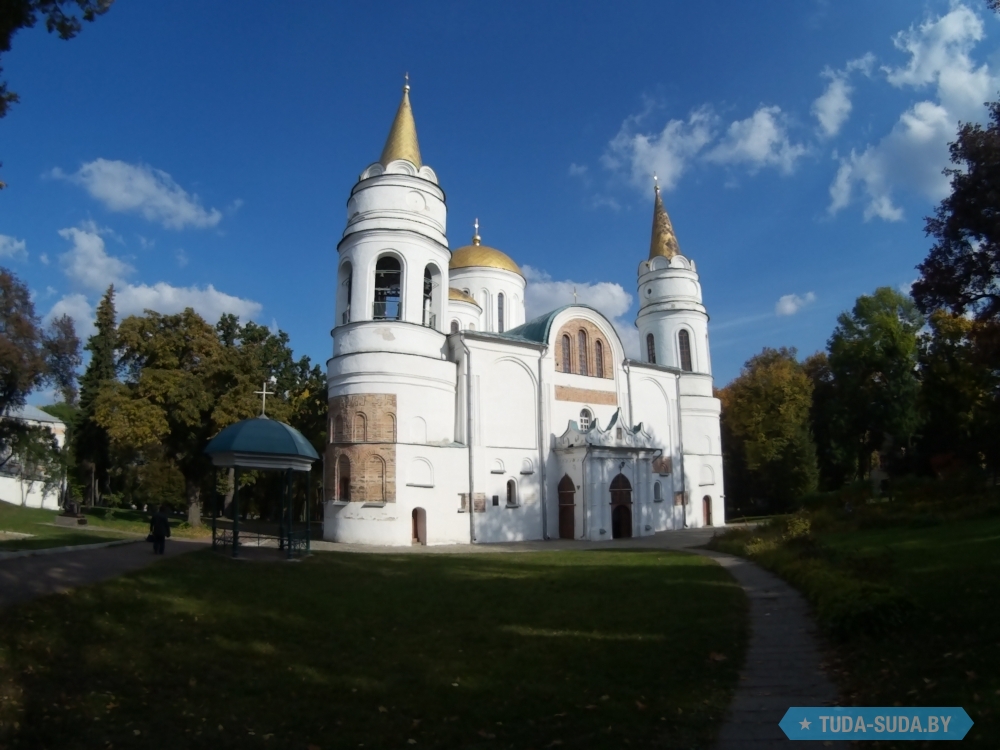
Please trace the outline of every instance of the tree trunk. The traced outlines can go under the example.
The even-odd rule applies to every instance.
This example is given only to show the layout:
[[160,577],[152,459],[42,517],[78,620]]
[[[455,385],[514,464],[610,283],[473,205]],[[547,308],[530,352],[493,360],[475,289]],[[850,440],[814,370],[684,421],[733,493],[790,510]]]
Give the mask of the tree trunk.
[[200,486],[197,481],[190,479],[186,479],[185,484],[187,507],[188,523],[193,527],[199,527],[201,524],[201,509]]
[[228,468],[228,488],[224,498],[223,516],[227,513],[233,500],[235,487],[235,468]]

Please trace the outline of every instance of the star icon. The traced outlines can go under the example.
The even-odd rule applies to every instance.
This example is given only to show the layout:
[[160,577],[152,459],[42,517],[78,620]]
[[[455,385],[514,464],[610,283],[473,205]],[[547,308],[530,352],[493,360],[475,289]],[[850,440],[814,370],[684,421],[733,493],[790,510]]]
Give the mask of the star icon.
[[811,722],[804,718],[800,723],[800,727],[801,729],[806,730],[810,728]]

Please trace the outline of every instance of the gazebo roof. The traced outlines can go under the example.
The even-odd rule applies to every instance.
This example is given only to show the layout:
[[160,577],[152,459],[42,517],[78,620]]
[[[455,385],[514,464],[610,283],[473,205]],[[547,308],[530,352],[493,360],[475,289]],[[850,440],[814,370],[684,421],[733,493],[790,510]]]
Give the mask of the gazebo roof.
[[281,422],[261,416],[244,420],[225,428],[208,443],[204,452],[210,455],[215,466],[269,469],[292,469],[308,471],[313,461],[318,460],[319,456],[307,439],[296,429]]

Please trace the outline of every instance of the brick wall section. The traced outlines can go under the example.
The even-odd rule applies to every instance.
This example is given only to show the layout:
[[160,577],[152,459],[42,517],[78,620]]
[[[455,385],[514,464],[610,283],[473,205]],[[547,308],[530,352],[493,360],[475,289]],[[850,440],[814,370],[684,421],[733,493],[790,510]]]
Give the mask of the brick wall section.
[[[588,375],[596,377],[613,378],[614,364],[610,346],[603,331],[591,322],[583,319],[572,319],[561,327],[554,341],[556,370],[560,372],[569,372],[580,374],[579,337],[579,331],[583,329],[587,333],[588,363]],[[570,339],[570,369],[567,370],[563,361],[563,335],[568,335]],[[596,343],[599,339],[602,343],[603,349],[603,373],[598,373],[596,365]]]
[[325,464],[327,500],[347,500],[341,497],[340,456],[346,456],[350,462],[349,500],[353,502],[395,502],[396,464],[396,394],[353,394],[330,398],[328,427],[330,440],[326,448]]
[[557,385],[555,388],[555,400],[594,404],[609,405],[617,406],[617,393],[613,391],[601,391]]

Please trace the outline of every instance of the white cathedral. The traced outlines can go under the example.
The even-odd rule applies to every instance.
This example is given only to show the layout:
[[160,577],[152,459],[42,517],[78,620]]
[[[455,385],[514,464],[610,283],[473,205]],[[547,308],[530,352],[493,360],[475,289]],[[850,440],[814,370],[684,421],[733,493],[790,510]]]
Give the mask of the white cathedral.
[[470,244],[451,251],[446,233],[447,205],[435,171],[421,159],[407,85],[379,161],[366,168],[349,194],[346,231],[339,242],[333,356],[328,362],[329,440],[326,450],[324,538],[330,541],[387,545],[476,543],[552,539],[609,540],[683,528],[725,524],[718,400],[713,395],[706,313],[695,263],[682,255],[657,188],[649,256],[638,265],[639,330],[643,361],[629,359],[613,326],[601,312],[583,304],[563,306],[531,321],[525,321],[525,279],[518,265],[503,252],[482,243],[477,231]]

